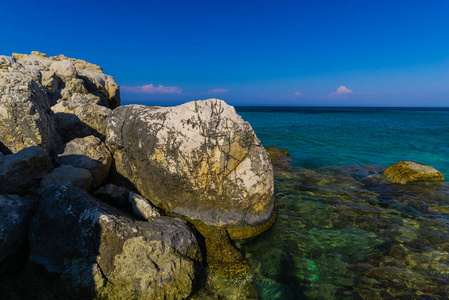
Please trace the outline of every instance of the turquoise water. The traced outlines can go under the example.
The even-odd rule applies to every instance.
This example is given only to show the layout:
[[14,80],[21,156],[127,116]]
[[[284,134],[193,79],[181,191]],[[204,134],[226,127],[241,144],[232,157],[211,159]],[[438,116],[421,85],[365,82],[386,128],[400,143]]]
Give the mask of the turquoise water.
[[252,273],[245,281],[235,282],[210,278],[205,286],[207,298],[222,299],[449,299],[449,185],[445,182],[424,182],[406,185],[387,184],[380,176],[386,167],[401,160],[411,160],[434,166],[449,177],[449,110],[435,109],[292,108],[267,108],[241,107],[236,110],[251,124],[263,144],[290,150],[290,159],[283,156],[278,162],[273,161],[277,204],[277,219],[271,229],[257,237],[235,244],[245,255]]
[[437,108],[418,109],[414,108],[340,108],[264,107],[238,107],[237,111],[243,118],[251,124],[263,145],[272,145],[290,150],[290,155],[293,159],[292,163],[296,166],[311,168],[332,165],[373,164],[387,166],[402,160],[410,160],[434,166],[449,178],[449,109]]

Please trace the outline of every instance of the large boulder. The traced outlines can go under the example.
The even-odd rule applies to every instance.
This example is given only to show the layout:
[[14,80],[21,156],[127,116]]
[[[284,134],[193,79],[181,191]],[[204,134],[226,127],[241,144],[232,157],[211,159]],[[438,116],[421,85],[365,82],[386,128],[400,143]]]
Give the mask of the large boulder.
[[30,193],[39,186],[39,183],[44,175],[51,172],[53,170],[53,166],[46,150],[37,146],[26,148],[14,154],[7,155],[3,157],[3,162],[0,162],[0,194],[25,194]]
[[28,229],[31,219],[34,206],[34,201],[22,198],[16,195],[0,195],[0,274],[11,270],[16,263],[20,262],[20,258],[26,258],[26,252],[21,251],[26,240]]
[[98,138],[94,136],[86,136],[88,137],[74,139],[62,147],[57,154],[56,160],[59,164],[66,165],[70,165],[77,168],[84,168],[91,172],[96,186],[100,186],[108,176],[112,161],[112,157],[111,154],[102,141]]
[[[31,263],[37,266],[37,270],[45,269],[56,287],[71,298],[84,299],[95,296],[101,299],[183,299],[188,297],[192,291],[196,274],[196,269],[201,258],[201,253],[196,239],[186,222],[178,218],[164,217],[155,218],[153,222],[138,221],[119,211],[97,200],[81,189],[67,186],[57,187],[53,186],[44,193],[32,222],[29,239],[31,251],[30,258]],[[37,277],[44,273],[37,272]]]
[[195,224],[198,228],[202,225],[217,228],[225,228],[232,239],[246,238],[253,236],[267,229],[274,217],[273,172],[269,157],[249,124],[238,115],[233,107],[218,99],[191,102],[175,107],[150,107],[137,105],[123,106],[114,110],[108,120],[107,135],[107,145],[114,155],[116,176],[132,183],[141,195],[169,214],[182,216]]
[[387,168],[383,174],[384,177],[388,182],[393,183],[405,184],[411,182],[419,181],[438,180],[444,180],[444,175],[434,168],[430,166],[420,164],[415,162],[409,161],[403,161],[396,163]]
[[53,150],[60,146],[61,142],[53,120],[48,99],[43,87],[41,83],[42,75],[37,69],[27,66],[23,66],[14,59],[4,56],[0,56],[0,143],[10,152],[14,153],[31,146],[41,146],[49,150]]

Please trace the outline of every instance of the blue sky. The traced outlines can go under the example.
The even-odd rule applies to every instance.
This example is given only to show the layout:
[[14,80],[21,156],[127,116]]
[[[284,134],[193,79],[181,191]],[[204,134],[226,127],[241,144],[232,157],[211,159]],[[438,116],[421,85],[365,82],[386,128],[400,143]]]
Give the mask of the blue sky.
[[138,103],[152,105],[171,105],[193,100],[215,97],[236,105],[427,106],[449,106],[449,1],[441,0],[413,1],[376,0],[338,1],[306,0],[288,1],[165,1],[19,1],[2,3],[0,54],[27,53],[36,50],[52,55],[62,54],[95,63],[103,67],[105,73],[114,76],[121,87],[123,104]]

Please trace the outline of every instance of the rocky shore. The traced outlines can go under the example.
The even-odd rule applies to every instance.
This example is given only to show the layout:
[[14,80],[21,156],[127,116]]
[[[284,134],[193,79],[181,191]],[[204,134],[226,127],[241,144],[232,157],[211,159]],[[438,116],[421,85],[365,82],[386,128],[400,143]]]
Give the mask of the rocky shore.
[[[120,106],[120,93],[118,84],[98,66],[81,60],[61,56],[50,57],[39,52],[0,57],[0,276],[5,278],[18,272],[24,273],[33,286],[32,297],[119,299],[183,299],[193,296],[199,284],[199,278],[207,266],[213,272],[228,279],[245,278],[248,268],[244,257],[233,245],[233,240],[252,237],[268,229],[274,221],[274,194],[273,171],[269,156],[249,124],[238,115],[234,108],[217,99],[190,102],[176,107],[152,107],[137,105]],[[31,295],[21,291],[1,291],[6,298],[25,299]]]

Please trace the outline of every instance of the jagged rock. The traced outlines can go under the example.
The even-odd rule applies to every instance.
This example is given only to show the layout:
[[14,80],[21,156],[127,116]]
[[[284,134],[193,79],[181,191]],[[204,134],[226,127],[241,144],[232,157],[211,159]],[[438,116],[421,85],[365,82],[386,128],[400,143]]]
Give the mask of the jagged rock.
[[50,173],[45,175],[44,176],[40,184],[40,189],[46,189],[53,185],[69,185],[78,187],[84,190],[88,190],[93,184],[93,178],[91,174],[88,170],[81,168],[76,168],[70,165],[62,165]]
[[31,248],[30,261],[56,277],[54,284],[73,299],[89,298],[95,296],[101,299],[183,299],[188,297],[191,292],[196,275],[197,262],[201,260],[201,253],[196,239],[184,220],[176,218],[164,217],[155,218],[153,222],[136,221],[123,213],[97,200],[81,189],[66,186],[58,187],[53,186],[45,192],[32,222],[29,239]]
[[402,161],[397,163],[396,163],[387,168],[383,174],[384,178],[391,183],[396,183],[405,184],[411,182],[419,181],[438,180],[444,180],[444,175],[434,168],[433,167],[420,164],[410,161]]
[[132,208],[129,199],[130,190],[122,186],[118,186],[113,184],[109,184],[99,188],[99,189],[94,192],[94,197],[102,201],[114,206],[130,212],[132,211]]
[[[16,195],[0,195],[0,274],[11,270],[15,264],[22,259],[26,258],[26,254],[20,251],[26,239],[29,225],[31,220],[34,204],[32,200],[22,198]],[[21,258],[21,254],[25,254]]]
[[216,98],[203,101],[196,101],[173,107],[149,107],[137,105],[123,106],[114,110],[108,120],[107,135],[107,143],[113,154],[115,161],[115,171],[121,178],[125,178],[135,186],[139,193],[169,214],[181,215],[196,225],[201,224],[214,227],[226,228],[232,238],[245,238],[256,235],[269,227],[274,217],[273,177],[272,168],[268,155],[249,124],[236,113],[234,108]]
[[64,81],[67,81],[74,78],[77,78],[77,71],[73,63],[69,60],[63,60],[61,61],[56,61],[52,63],[50,67],[50,71],[52,71],[56,73],[56,75]]
[[72,94],[76,93],[83,94],[88,94],[88,92],[84,85],[84,81],[82,79],[74,78],[65,82],[65,88],[69,90]]
[[14,154],[6,155],[3,162],[0,165],[0,194],[25,194],[31,192],[38,187],[40,181],[45,174],[52,172],[53,166],[46,150],[37,146],[32,147],[26,148]]
[[42,71],[42,84],[44,87],[46,89],[50,91],[54,92],[59,89],[59,88],[62,83],[61,79],[58,77],[57,77],[55,72],[51,71]]
[[139,218],[143,220],[152,220],[157,217],[159,217],[162,215],[160,210],[156,207],[149,201],[140,195],[132,192],[129,193],[129,198],[128,198],[133,210],[133,213]]
[[102,102],[100,98],[94,95],[89,95],[73,94],[68,101],[61,101],[51,108],[54,113],[58,131],[60,135],[64,137],[66,142],[77,137],[84,137],[89,135],[93,135],[101,139],[105,138],[107,123],[107,117],[111,114],[111,110],[101,105]]
[[70,165],[79,168],[84,168],[91,172],[96,186],[100,186],[103,181],[108,177],[109,170],[112,162],[112,158],[110,153],[103,142],[98,138],[94,136],[86,136],[88,137],[74,139],[62,147],[58,152],[56,160],[59,164],[66,165]]
[[108,99],[108,107],[113,109],[120,105],[120,98],[119,87],[112,76],[106,75],[102,73],[94,72],[86,70],[79,70],[79,75],[84,81],[88,90],[92,92],[92,91],[97,92],[104,96]]
[[0,59],[0,65],[7,66],[7,70],[0,71],[0,141],[10,152],[14,153],[31,146],[41,146],[51,151],[60,146],[61,142],[51,115],[50,105],[48,99],[40,82],[41,78],[41,73],[35,69],[23,66],[13,59],[2,56]]

